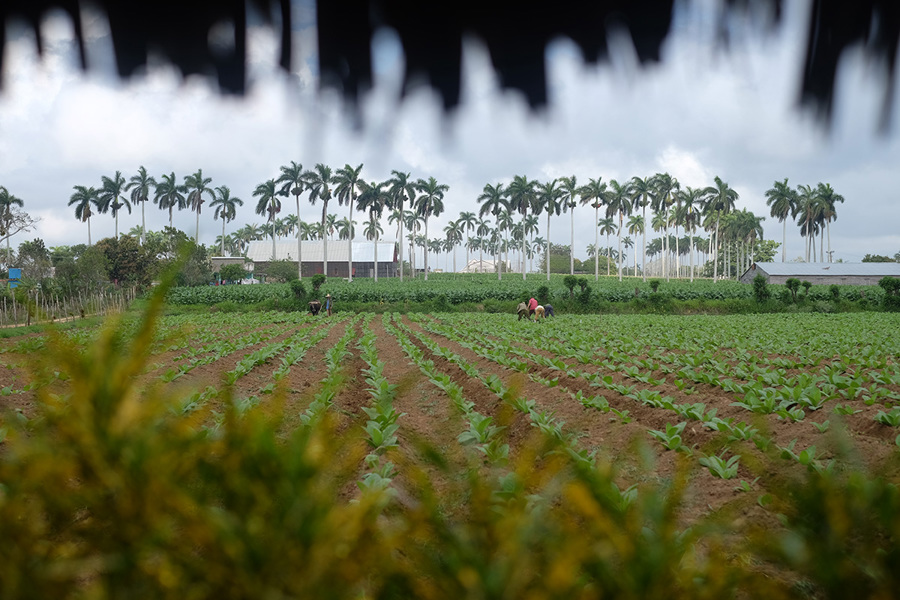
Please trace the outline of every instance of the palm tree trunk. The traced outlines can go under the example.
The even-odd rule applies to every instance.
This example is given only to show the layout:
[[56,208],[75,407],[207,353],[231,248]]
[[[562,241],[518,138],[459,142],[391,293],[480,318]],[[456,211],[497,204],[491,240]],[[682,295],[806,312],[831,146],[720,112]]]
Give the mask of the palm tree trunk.
[[609,237],[609,233],[607,229],[607,235],[606,233],[607,241],[607,275],[609,278],[610,274],[610,267],[611,269],[610,260],[610,252]]
[[88,246],[92,246],[91,237],[90,217],[89,216],[87,220],[88,230]]
[[327,278],[327,232],[326,228],[327,210],[327,202],[323,201],[322,220],[322,229],[323,251],[323,273]]
[[[505,241],[506,241],[505,248],[506,253],[505,256],[505,264],[510,264],[509,257],[509,246],[510,248],[509,239],[509,232],[508,230],[504,233],[506,234]],[[498,271],[498,276],[499,274],[499,269]]]
[[676,217],[676,221],[675,246],[675,278],[680,280],[680,263],[679,240],[679,235],[678,222]]
[[642,205],[643,215],[643,222],[644,220],[642,235],[642,281],[646,282],[647,278],[646,271],[646,229],[648,224],[646,218],[646,202]]
[[140,243],[142,247],[145,243],[145,233],[146,229],[145,220],[145,206],[146,200],[141,202],[142,221],[141,236]]
[[273,262],[277,260],[276,243],[276,239],[274,219],[274,211],[272,214],[273,218],[271,222],[272,226],[272,242],[273,246],[272,259]]
[[196,215],[196,219],[195,240],[195,244],[199,245],[199,213],[200,215],[199,207],[199,203],[198,205],[198,209]]
[[830,242],[830,216],[829,218],[826,222],[826,226],[828,241],[828,262],[831,263],[832,261],[832,252]]
[[220,255],[222,256],[226,255],[224,253],[225,229],[225,218],[223,214],[222,216],[223,223],[222,230],[221,244],[220,251]]
[[425,242],[423,246],[424,258],[424,278],[426,282],[428,279],[428,215],[426,212],[425,219]]
[[[570,210],[571,214],[571,225],[570,248],[570,275],[574,275],[574,210],[575,206],[573,202]],[[549,265],[549,255],[548,257],[548,267]],[[549,235],[548,237],[548,244],[549,242]]]
[[819,257],[821,262],[825,262],[824,247],[824,237],[825,237],[823,233],[820,233],[819,238],[820,236],[820,250]]
[[[353,203],[354,197],[351,190],[349,208],[349,230],[348,263],[348,281],[352,281],[353,274],[352,261],[352,253],[353,229],[353,222],[352,218],[353,212]],[[376,281],[377,279],[377,261],[376,263]],[[376,253],[377,251],[377,242],[376,244]]]
[[718,257],[719,235],[719,228],[720,214],[717,214],[716,227],[714,235],[715,239],[714,252],[713,260],[714,264],[714,282],[718,281],[718,273],[717,269],[718,263]]
[[783,246],[782,255],[782,263],[786,262],[786,217],[783,221],[783,241],[782,248]]
[[548,209],[547,233],[546,250],[546,269],[547,281],[550,282],[550,254],[549,256],[550,248],[550,218],[551,214]]
[[[522,242],[521,246],[522,258],[522,269],[523,281],[527,280],[526,279],[526,270],[524,261],[525,253],[525,245],[526,241],[525,228],[525,219],[526,213],[523,213],[522,226]],[[548,266],[549,264],[549,255],[548,257]],[[549,239],[548,242],[549,245]]]
[[[470,240],[469,239],[469,232],[467,228],[466,235],[466,258],[467,268],[469,264],[469,249],[470,251],[469,244]],[[455,266],[454,269],[455,271]]]
[[620,221],[617,235],[618,239],[618,254],[617,258],[618,270],[619,281],[621,282],[623,277],[622,268],[622,241],[621,236],[623,224],[623,219],[624,215],[621,210],[619,211]]
[[378,279],[378,266],[377,255],[378,241],[379,239],[378,235],[377,226],[375,231],[374,254],[374,282],[377,283]]
[[694,241],[693,230],[691,230],[690,235],[690,281],[693,282],[694,278]]
[[595,282],[599,282],[599,203],[595,208]]
[[403,249],[403,236],[404,232],[403,225],[404,227],[403,214],[403,204],[402,202],[399,208],[400,212],[400,230],[399,249],[400,271],[400,278],[401,284],[404,280]]
[[668,256],[669,252],[669,243],[668,226],[669,220],[668,205],[666,205],[665,214],[664,239],[663,252],[663,270],[667,281],[669,281]]
[[172,228],[173,226],[173,206],[170,206],[169,209],[169,218],[170,216],[169,222],[170,220],[169,227]]
[[298,265],[298,279],[302,280],[302,253],[301,230],[299,196],[299,194],[295,194],[297,213],[297,243]]

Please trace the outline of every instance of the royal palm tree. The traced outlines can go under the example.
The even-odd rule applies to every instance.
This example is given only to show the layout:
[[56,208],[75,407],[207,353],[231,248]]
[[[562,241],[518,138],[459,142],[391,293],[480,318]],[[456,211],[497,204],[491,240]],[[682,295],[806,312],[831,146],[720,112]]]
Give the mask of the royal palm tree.
[[509,236],[514,227],[514,221],[511,210],[503,209],[496,215],[497,225],[497,232],[503,239],[497,245],[501,253],[499,256],[505,255],[505,264],[510,266],[509,253],[511,245]]
[[292,160],[290,165],[280,167],[281,174],[277,180],[282,186],[279,192],[282,196],[292,195],[295,197],[296,209],[296,217],[298,225],[297,232],[298,278],[302,280],[302,242],[299,229],[300,217],[300,196],[305,189],[304,174],[302,165]]
[[258,185],[251,195],[258,198],[255,214],[267,216],[268,223],[271,228],[272,246],[272,261],[277,260],[276,245],[275,237],[276,233],[274,225],[276,214],[280,212],[281,208],[281,202],[278,192],[275,179],[271,179]]
[[99,190],[89,187],[77,185],[73,187],[75,191],[71,196],[67,206],[75,205],[75,215],[81,222],[87,222],[88,228],[88,246],[92,246],[90,223],[90,219],[95,209],[99,212],[101,203]]
[[450,223],[444,227],[447,244],[453,255],[453,273],[457,272],[456,257],[455,247],[461,243],[463,239],[463,229],[461,224],[457,221],[450,221]]
[[599,281],[599,223],[599,208],[603,205],[607,186],[605,182],[601,182],[601,177],[594,179],[590,179],[588,184],[579,189],[582,204],[589,204],[595,208],[595,241],[594,245],[598,250],[594,255],[595,263],[595,281]]
[[786,262],[786,225],[788,218],[795,218],[797,209],[797,192],[788,185],[788,180],[786,177],[783,182],[775,181],[773,187],[765,192],[766,202],[770,209],[770,214],[773,218],[777,218],[783,225],[782,262]]
[[0,186],[0,214],[2,214],[3,228],[3,233],[6,238],[7,254],[7,267],[8,269],[12,261],[11,256],[10,239],[11,235],[10,230],[12,226],[12,222],[13,218],[12,211],[13,206],[23,207],[23,201],[15,196],[9,193],[5,187]]
[[243,200],[237,197],[233,197],[228,186],[223,185],[214,189],[215,199],[211,202],[210,207],[215,208],[214,213],[214,220],[221,218],[223,223],[222,228],[222,238],[220,246],[221,255],[225,257],[225,225],[236,218],[236,214],[237,206],[243,206]]
[[[626,236],[623,240],[623,245],[626,251],[623,260],[625,260],[627,265],[627,250],[634,246],[634,242],[630,236]],[[634,270],[633,275],[636,276],[637,254],[636,252],[634,255]]]
[[546,248],[545,252],[547,281],[550,281],[550,221],[554,213],[559,216],[566,202],[566,192],[564,189],[557,187],[558,180],[554,179],[545,183],[537,183],[535,191],[536,197],[533,211],[537,214],[546,211],[547,215],[546,240]]
[[479,272],[484,272],[483,265],[483,251],[488,243],[488,237],[492,230],[490,221],[483,218],[479,218],[475,231],[477,238],[479,241],[478,245],[479,255]]
[[818,194],[823,206],[822,214],[825,220],[828,242],[828,262],[832,262],[832,252],[830,242],[830,222],[836,219],[836,202],[844,203],[844,197],[834,191],[830,184],[826,183],[819,183],[817,188]]
[[[653,179],[649,177],[643,179],[636,176],[632,178],[630,186],[633,205],[634,209],[641,208],[642,212],[642,224],[646,222],[646,210],[655,194],[655,189]],[[647,278],[646,269],[646,228],[642,226],[642,279],[645,283]]]
[[305,182],[305,187],[309,192],[309,200],[311,205],[315,205],[316,201],[322,200],[322,215],[321,222],[323,245],[323,271],[326,276],[328,275],[327,266],[327,206],[333,195],[333,177],[331,168],[321,163],[317,163],[313,169],[306,172],[303,177]]
[[[664,235],[666,252],[663,255],[663,267],[667,281],[669,280],[670,270],[667,264],[667,260],[668,256],[671,252],[670,239],[668,228],[672,221],[670,214],[670,209],[675,200],[676,191],[681,188],[677,180],[673,178],[667,173],[658,173],[652,178],[652,182],[655,193],[655,201],[658,207],[665,212],[664,225]],[[677,278],[678,268],[677,231],[676,230],[675,269]]]
[[339,240],[347,240],[351,242],[355,234],[355,221],[351,221],[346,217],[336,220],[336,226]]
[[98,212],[106,213],[111,212],[115,220],[115,238],[118,239],[118,215],[119,211],[123,206],[127,207],[129,214],[131,213],[131,204],[123,195],[126,189],[126,181],[120,171],[116,171],[112,178],[104,176],[101,177],[101,188],[99,192],[100,203],[98,208]]
[[714,283],[718,278],[718,270],[719,226],[722,215],[730,213],[733,210],[735,203],[739,198],[738,192],[734,190],[717,175],[714,179],[715,185],[708,187],[704,190],[705,213],[711,216],[715,215],[715,226],[714,263]]
[[812,251],[812,258],[815,262],[815,247],[814,242],[816,222],[819,216],[822,212],[822,204],[818,192],[818,188],[802,184],[797,186],[797,214],[801,229],[801,236],[807,237],[805,258],[808,263],[811,257],[810,254]]
[[224,252],[228,252],[230,256],[234,254],[236,241],[233,234],[227,234],[223,235],[217,235],[216,238],[215,243],[221,247],[224,256]]
[[366,235],[369,240],[374,240],[374,282],[378,281],[378,264],[377,259],[379,235],[383,231],[379,222],[385,208],[392,202],[391,181],[375,182],[367,183],[360,179],[358,183],[361,192],[358,199],[357,209],[368,213],[369,219],[366,228]]
[[[403,214],[407,201],[411,203],[416,195],[415,183],[410,178],[410,173],[406,173],[394,170],[392,170],[392,177],[389,181],[390,185],[391,200],[389,208],[393,210],[399,210],[401,215]],[[403,254],[404,219],[400,218],[399,222],[400,230],[398,239],[399,241],[400,280],[403,281],[403,263],[404,259]],[[412,267],[412,254],[410,257],[410,264]]]
[[473,212],[467,212],[461,212],[457,222],[461,230],[465,232],[466,242],[465,241],[466,255],[466,264],[468,267],[469,259],[469,246],[470,234],[476,227],[478,220],[477,215]]
[[[611,217],[606,217],[598,222],[598,228],[599,233],[605,235],[607,243],[605,256],[607,257],[607,276],[610,276],[610,270],[611,266],[609,258],[612,255],[609,240],[610,234],[615,232],[616,230],[615,220]],[[600,253],[598,250],[598,256]]]
[[[352,222],[353,218],[354,203],[356,200],[358,187],[361,181],[360,174],[363,164],[361,164],[354,168],[347,164],[337,171],[334,176],[335,192],[339,205],[343,205],[346,203],[349,207],[349,213],[348,220]],[[352,281],[352,241],[353,237],[351,228],[351,237],[349,238],[348,257],[348,281]]]
[[[522,220],[519,222],[524,225],[525,218],[529,212],[534,210],[536,200],[535,191],[535,181],[529,181],[526,176],[522,176],[516,175],[510,184],[506,187],[505,194],[509,202],[510,211],[516,211],[522,214]],[[523,277],[523,282],[526,278],[526,270],[523,263],[522,273]],[[524,258],[524,248],[525,238],[523,235],[522,242],[522,253]]]
[[622,232],[624,225],[623,221],[626,214],[630,214],[632,206],[630,199],[630,188],[628,183],[620,184],[615,180],[611,180],[605,196],[606,214],[608,218],[618,213],[619,221],[617,229],[618,239],[618,267],[619,271],[618,276],[621,282],[623,277],[621,260],[622,252]]
[[526,216],[522,224],[524,229],[524,233],[529,239],[533,241],[535,235],[539,232],[540,224],[540,220],[537,214],[532,213]]
[[131,202],[135,205],[140,204],[142,218],[140,240],[142,246],[145,242],[145,237],[144,232],[146,228],[145,219],[145,204],[150,199],[151,187],[156,188],[156,180],[151,176],[149,176],[144,166],[140,166],[136,175],[132,176],[126,186],[125,190],[131,190]]
[[186,200],[187,205],[196,213],[195,243],[199,244],[199,219],[204,198],[204,194],[209,195],[211,200],[215,200],[215,194],[212,188],[210,188],[211,178],[203,178],[202,169],[198,169],[196,173],[184,177],[184,187],[187,193]]
[[700,208],[703,203],[704,191],[688,186],[678,192],[682,215],[680,219],[689,235],[690,239],[690,281],[694,280],[694,236],[696,232],[696,228],[700,220]]
[[169,211],[169,227],[173,229],[173,211],[176,207],[180,210],[184,209],[187,205],[184,193],[186,190],[183,185],[178,184],[174,172],[168,175],[164,174],[161,177],[161,181],[157,183],[154,196],[154,201],[160,209]]
[[[628,219],[627,230],[631,235],[643,234],[645,240],[645,226],[644,217],[641,215],[633,215]],[[637,252],[634,252],[634,258],[635,264],[634,271],[634,275],[637,276],[637,271],[636,267],[637,263]],[[643,272],[646,266],[645,261],[642,263],[642,274],[645,279],[647,273]]]
[[[405,210],[403,213],[403,223],[408,232],[407,237],[410,252],[409,257],[410,267],[414,275],[416,270],[415,261],[415,241],[417,234],[421,229],[423,221],[422,217],[413,210]],[[414,203],[415,195],[410,198],[411,205]]]
[[[489,184],[485,185],[481,194],[475,201],[481,205],[479,209],[479,216],[483,218],[488,214],[499,217],[500,213],[509,210],[509,204],[505,197],[505,191],[504,187],[500,182],[495,185]],[[495,257],[498,276],[499,281],[502,277],[500,263]]]
[[435,264],[439,265],[440,254],[444,249],[443,239],[437,238],[426,241],[426,266],[427,264],[427,252],[429,251],[435,254]]
[[570,275],[574,275],[574,210],[578,204],[577,199],[580,189],[577,185],[577,180],[575,175],[568,177],[561,177],[559,181],[563,191],[563,210],[570,211]]
[[[416,212],[424,218],[425,231],[424,233],[426,240],[428,236],[428,221],[430,216],[438,216],[443,212],[444,208],[443,202],[444,194],[449,190],[449,186],[445,184],[439,184],[434,177],[430,177],[427,181],[422,179],[418,180],[416,187],[420,195],[416,198],[415,205]],[[426,249],[424,265],[425,271],[425,280],[428,281],[428,254]]]

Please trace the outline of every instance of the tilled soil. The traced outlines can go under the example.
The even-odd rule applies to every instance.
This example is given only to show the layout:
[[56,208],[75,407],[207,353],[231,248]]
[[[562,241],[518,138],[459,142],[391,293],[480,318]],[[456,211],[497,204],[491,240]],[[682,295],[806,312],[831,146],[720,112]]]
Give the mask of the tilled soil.
[[[326,353],[349,331],[348,355],[340,362],[343,383],[331,406],[339,432],[349,432],[364,450],[366,416],[362,409],[373,402],[363,370],[368,368],[356,344],[366,329],[374,333],[378,360],[384,363],[384,376],[398,388],[393,404],[399,413],[398,447],[386,456],[398,466],[394,485],[402,497],[424,473],[431,486],[444,497],[449,511],[464,500],[454,491],[468,469],[491,469],[482,454],[457,440],[469,425],[444,392],[432,383],[406,355],[395,336],[407,337],[437,368],[462,388],[464,399],[504,428],[501,435],[510,448],[511,462],[540,436],[528,415],[513,409],[482,382],[449,360],[430,351],[418,336],[451,350],[484,376],[496,375],[523,398],[534,402],[534,411],[551,415],[583,450],[617,466],[617,482],[622,489],[634,484],[665,484],[674,478],[685,455],[666,450],[647,433],[682,420],[670,411],[654,408],[610,390],[592,386],[586,379],[535,363],[534,357],[558,358],[524,341],[512,342],[529,366],[526,374],[513,371],[439,333],[428,331],[429,325],[442,326],[439,316],[413,320],[395,316],[396,322],[411,330],[411,335],[391,324],[386,329],[381,316],[336,315],[330,318],[245,328],[233,324],[219,336],[236,340],[254,331],[265,331],[265,339],[191,370],[169,383],[161,383],[161,375],[187,361],[184,350],[170,350],[162,343],[137,380],[144,386],[163,386],[174,400],[211,386],[222,392],[226,386],[222,378],[246,356],[260,349],[323,331],[326,335],[291,366],[283,379],[271,387],[283,353],[277,354],[239,378],[229,390],[234,400],[256,399],[252,410],[263,411],[277,421],[283,436],[301,426],[300,418],[319,390],[327,373]],[[754,415],[732,404],[737,397],[713,385],[691,384],[687,393],[657,371],[649,374],[663,384],[637,384],[639,389],[652,389],[680,404],[704,403],[707,410],[715,408],[718,417],[750,422],[773,437],[774,443],[783,447],[793,440],[799,450],[814,445],[822,449],[824,461],[832,457],[831,449],[839,443],[832,432],[822,434],[812,423],[843,423],[861,464],[875,464],[892,452],[896,430],[875,422],[874,413],[884,407],[859,405],[860,413],[839,418],[827,409],[808,413],[805,420],[795,423],[779,419],[774,415]],[[720,453],[722,436],[696,421],[688,421],[682,435],[685,446],[692,450],[692,474],[684,499],[681,517],[687,523],[711,512],[725,511],[737,519],[770,519],[755,501],[761,490],[751,482],[764,474],[767,457],[749,442],[731,446],[729,454],[740,452],[742,459],[736,480],[722,480],[698,465],[697,456]],[[31,381],[29,353],[15,352],[19,338],[0,341],[2,363],[0,367],[0,406],[5,412],[19,410],[28,418],[38,413],[34,389],[26,389]],[[608,376],[617,384],[636,385],[626,374],[564,358],[565,368]],[[626,417],[584,406],[571,396],[579,392],[587,396],[599,394]],[[227,394],[218,394],[204,406],[196,424],[209,425]],[[497,338],[482,332],[466,342],[480,345]],[[349,499],[359,492],[351,481],[341,495]],[[528,376],[559,381],[555,386],[542,384]],[[737,490],[740,481],[748,482],[750,493]],[[423,459],[436,453],[443,460]],[[359,477],[367,471],[360,460]],[[786,469],[802,467],[786,463]]]

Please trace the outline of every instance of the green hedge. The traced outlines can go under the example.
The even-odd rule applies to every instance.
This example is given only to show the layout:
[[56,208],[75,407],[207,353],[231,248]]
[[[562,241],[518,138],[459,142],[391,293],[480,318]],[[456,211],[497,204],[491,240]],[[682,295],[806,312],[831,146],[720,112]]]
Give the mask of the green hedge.
[[[421,277],[402,282],[398,279],[380,279],[377,284],[373,280],[359,278],[351,282],[331,277],[321,289],[319,296],[331,293],[336,302],[389,303],[445,301],[451,304],[480,303],[487,301],[518,301],[536,295],[540,286],[548,286],[550,300],[568,298],[570,293],[563,283],[563,276],[554,274],[548,283],[543,274],[530,274],[525,282],[520,275],[506,274],[500,282],[494,274],[433,274],[427,282]],[[628,302],[637,296],[643,298],[654,295],[685,301],[706,300],[753,299],[752,286],[730,281],[697,280],[693,282],[681,280],[663,281],[655,295],[648,284],[637,278],[627,278],[621,282],[614,278],[601,277],[600,282],[595,282],[592,276],[584,276],[593,299],[609,302]],[[202,304],[209,305],[225,302],[241,304],[255,304],[271,300],[291,301],[292,294],[288,284],[260,284],[248,285],[211,286],[191,288],[173,288],[167,297],[170,304]],[[841,299],[857,301],[863,298],[875,303],[880,302],[884,292],[876,286],[841,286]],[[808,300],[815,301],[832,300],[829,286],[813,286],[810,290]],[[771,284],[772,296],[777,298],[784,286]],[[580,290],[575,287],[576,298]]]

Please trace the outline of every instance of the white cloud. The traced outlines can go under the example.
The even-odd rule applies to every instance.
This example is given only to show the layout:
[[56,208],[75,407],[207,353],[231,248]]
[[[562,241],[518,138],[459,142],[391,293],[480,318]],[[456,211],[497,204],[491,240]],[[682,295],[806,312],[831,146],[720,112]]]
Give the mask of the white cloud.
[[[66,204],[74,185],[99,185],[100,177],[120,169],[127,178],[143,163],[155,176],[174,171],[179,178],[200,168],[217,185],[227,184],[246,203],[228,229],[263,220],[253,213],[252,189],[293,159],[309,167],[321,161],[334,167],[363,162],[365,179],[385,179],[393,168],[449,184],[445,214],[429,225],[433,235],[462,210],[477,212],[476,198],[486,183],[507,182],[517,173],[542,180],[575,174],[580,183],[598,177],[622,181],[666,170],[686,186],[706,187],[717,174],[741,193],[740,207],[768,216],[763,192],[786,176],[792,185],[828,181],[847,199],[831,229],[835,258],[857,259],[867,252],[892,254],[900,249],[900,204],[891,196],[900,150],[896,129],[885,141],[872,134],[879,92],[862,57],[851,55],[842,65],[834,131],[829,137],[794,106],[803,42],[795,33],[808,5],[788,3],[783,30],[767,37],[744,31],[729,54],[716,54],[711,48],[714,24],[702,6],[680,16],[675,34],[663,47],[663,65],[634,72],[627,57],[614,56],[613,64],[585,67],[571,41],[558,40],[546,51],[551,108],[536,116],[519,93],[500,90],[485,46],[475,41],[464,46],[462,105],[447,118],[434,92],[417,89],[398,103],[404,64],[395,33],[381,32],[374,48],[376,86],[362,107],[366,125],[356,130],[335,92],[316,92],[314,5],[298,4],[293,28],[303,33],[295,47],[295,72],[289,77],[277,68],[278,41],[266,28],[252,28],[249,36],[251,88],[245,99],[221,98],[209,83],[195,78],[183,83],[172,67],[156,66],[124,87],[110,81],[109,39],[101,17],[89,23],[90,57],[102,70],[86,76],[76,70],[70,24],[55,16],[45,27],[46,54],[41,64],[34,55],[34,41],[22,35],[8,41],[6,86],[0,100],[0,183],[25,200],[27,210],[43,218],[36,233],[50,245],[84,243],[88,233]],[[593,216],[584,210],[576,215],[576,253],[594,241]],[[113,218],[101,214],[91,221],[94,239],[113,233]],[[207,211],[201,215],[201,239],[210,243],[221,230]],[[569,216],[552,224],[553,242],[569,243]],[[148,227],[158,230],[169,218],[152,204],[146,207]],[[803,247],[795,226],[789,224],[789,250],[793,255]],[[764,222],[767,236],[781,240],[781,226],[770,217]],[[119,219],[124,231],[141,221],[138,210]],[[192,215],[175,214],[176,225],[193,233]],[[317,219],[318,208],[303,204],[303,219]],[[900,96],[897,92],[896,120],[900,120]]]

